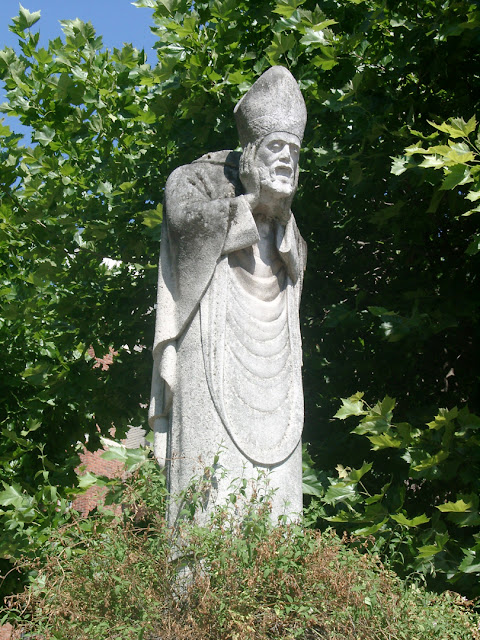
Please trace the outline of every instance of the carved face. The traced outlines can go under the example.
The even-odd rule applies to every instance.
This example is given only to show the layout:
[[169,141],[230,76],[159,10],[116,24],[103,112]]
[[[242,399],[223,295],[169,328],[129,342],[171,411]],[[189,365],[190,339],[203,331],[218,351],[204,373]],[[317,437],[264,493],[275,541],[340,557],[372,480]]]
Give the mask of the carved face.
[[260,175],[262,187],[280,197],[287,197],[292,195],[296,189],[298,173],[298,165],[300,149],[300,140],[293,134],[282,132],[273,132],[265,137],[261,142],[256,152],[255,163]]

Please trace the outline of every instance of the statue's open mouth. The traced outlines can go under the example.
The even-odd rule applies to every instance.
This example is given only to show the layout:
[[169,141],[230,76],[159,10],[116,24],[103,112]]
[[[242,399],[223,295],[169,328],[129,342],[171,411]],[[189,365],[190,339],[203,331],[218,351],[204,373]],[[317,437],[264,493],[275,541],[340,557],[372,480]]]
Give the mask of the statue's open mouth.
[[290,178],[292,174],[293,173],[291,168],[287,166],[280,166],[275,168],[275,175]]

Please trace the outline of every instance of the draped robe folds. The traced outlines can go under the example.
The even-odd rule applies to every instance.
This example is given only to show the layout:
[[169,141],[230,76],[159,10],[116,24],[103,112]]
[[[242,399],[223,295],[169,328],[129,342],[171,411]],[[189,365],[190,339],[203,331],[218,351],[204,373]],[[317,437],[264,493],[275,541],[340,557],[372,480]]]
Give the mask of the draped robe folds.
[[272,520],[282,515],[293,516],[301,511],[301,434],[303,423],[303,396],[301,378],[301,342],[298,311],[307,250],[292,215],[285,226],[274,222],[275,272],[268,278],[255,278],[248,266],[253,256],[252,247],[259,242],[258,230],[238,177],[239,152],[223,151],[206,155],[189,165],[180,167],[171,174],[166,184],[158,284],[157,314],[153,354],[154,362],[149,420],[154,431],[155,453],[159,461],[166,465],[168,486],[172,497],[168,512],[169,523],[174,525],[182,507],[181,493],[186,491],[193,477],[202,478],[205,467],[213,466],[215,455],[219,455],[204,495],[203,512],[196,520],[205,522],[212,508],[225,502],[237,483],[246,480],[250,491],[260,472],[264,472],[271,491]]

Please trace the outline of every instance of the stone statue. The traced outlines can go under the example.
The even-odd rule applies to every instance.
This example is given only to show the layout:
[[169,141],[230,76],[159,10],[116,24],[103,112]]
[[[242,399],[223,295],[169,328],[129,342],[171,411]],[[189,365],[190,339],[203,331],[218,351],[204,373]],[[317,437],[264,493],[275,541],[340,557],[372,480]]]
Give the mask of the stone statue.
[[[159,270],[152,395],[149,417],[154,432],[155,453],[160,463],[166,465],[167,483],[172,497],[185,491],[193,477],[203,477],[205,467],[213,465],[202,506],[204,515],[226,501],[234,483],[242,480],[248,488],[263,470],[274,493],[271,503],[273,521],[284,514],[290,520],[302,510],[301,443],[303,408],[301,339],[298,316],[301,290],[307,250],[289,207],[297,186],[299,153],[306,120],[305,104],[296,81],[287,69],[277,66],[266,71],[236,105],[234,112],[243,152],[223,151],[206,154],[189,165],[178,167],[170,176],[166,184]],[[181,513],[181,501],[171,500],[168,513],[169,524],[174,525]]]

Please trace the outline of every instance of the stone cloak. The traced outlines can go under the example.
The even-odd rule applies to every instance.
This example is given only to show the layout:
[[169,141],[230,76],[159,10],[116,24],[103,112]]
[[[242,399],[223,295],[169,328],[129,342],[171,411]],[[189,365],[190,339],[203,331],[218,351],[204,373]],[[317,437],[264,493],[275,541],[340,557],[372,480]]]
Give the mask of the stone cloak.
[[[242,187],[238,175],[239,152],[222,151],[207,154],[191,164],[180,167],[171,174],[166,184],[158,283],[157,314],[153,354],[154,362],[149,420],[155,434],[155,453],[161,463],[167,458],[167,435],[171,427],[171,411],[175,396],[177,372],[176,357],[177,343],[199,311],[201,302],[209,288],[217,268],[221,267],[229,253],[254,245],[259,239],[257,228],[249,206],[242,194]],[[301,361],[301,348],[298,321],[298,307],[306,260],[306,248],[292,214],[286,226],[277,224],[276,243],[279,254],[285,266],[291,285],[291,311],[298,343],[295,348]],[[301,424],[296,435],[292,435],[286,451],[277,453],[273,460],[264,460],[264,464],[273,464],[288,456],[298,443],[301,435]],[[207,371],[210,393],[216,394],[212,388],[212,372]]]

